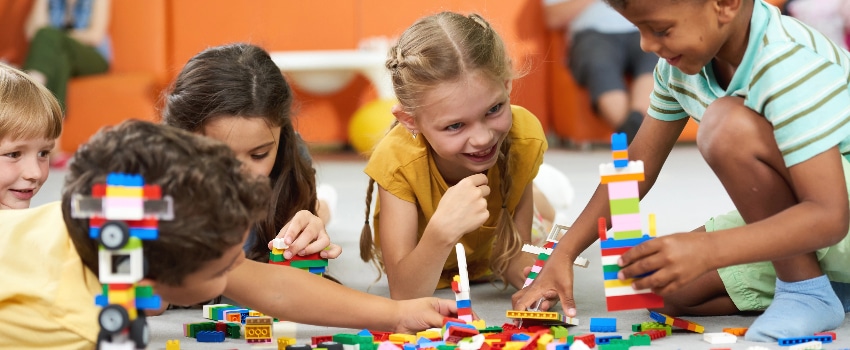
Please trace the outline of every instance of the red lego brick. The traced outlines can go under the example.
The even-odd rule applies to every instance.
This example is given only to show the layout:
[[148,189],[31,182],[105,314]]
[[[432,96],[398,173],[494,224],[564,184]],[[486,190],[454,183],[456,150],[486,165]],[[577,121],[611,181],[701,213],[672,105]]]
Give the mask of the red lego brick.
[[607,307],[608,311],[632,310],[638,308],[660,308],[664,306],[662,297],[658,295],[650,293],[642,294],[606,297]]

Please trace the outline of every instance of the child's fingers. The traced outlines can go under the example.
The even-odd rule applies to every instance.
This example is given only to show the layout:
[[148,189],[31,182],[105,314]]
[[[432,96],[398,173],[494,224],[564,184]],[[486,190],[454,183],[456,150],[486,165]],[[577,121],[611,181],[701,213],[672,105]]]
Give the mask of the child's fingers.
[[338,257],[342,252],[342,247],[336,244],[332,243],[320,252],[320,257],[327,259],[334,259]]
[[474,174],[463,179],[460,181],[467,181],[472,185],[477,187],[482,185],[486,185],[488,182],[487,176],[483,174]]
[[308,243],[302,251],[299,251],[299,254],[303,253],[303,255],[319,253],[329,246],[331,242],[327,234],[323,232],[321,232],[316,235],[316,239]]
[[[658,252],[658,242],[663,238],[659,238],[650,240],[640,244],[628,250],[622,254],[617,264],[622,268],[621,271],[625,270],[634,271],[635,269],[630,267],[636,262]],[[632,275],[626,275],[626,278],[629,278],[649,271],[645,271]]]

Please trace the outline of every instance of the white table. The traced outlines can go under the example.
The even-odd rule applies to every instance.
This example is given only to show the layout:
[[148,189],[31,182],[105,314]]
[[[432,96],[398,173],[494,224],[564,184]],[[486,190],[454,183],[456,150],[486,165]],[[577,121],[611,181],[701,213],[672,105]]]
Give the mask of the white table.
[[386,55],[387,50],[375,49],[363,49],[361,50],[328,50],[306,51],[285,51],[271,52],[270,56],[277,66],[298,86],[308,92],[321,95],[334,93],[346,86],[357,74],[363,74],[373,85],[377,91],[379,99],[390,99],[395,98],[389,74],[385,67]]

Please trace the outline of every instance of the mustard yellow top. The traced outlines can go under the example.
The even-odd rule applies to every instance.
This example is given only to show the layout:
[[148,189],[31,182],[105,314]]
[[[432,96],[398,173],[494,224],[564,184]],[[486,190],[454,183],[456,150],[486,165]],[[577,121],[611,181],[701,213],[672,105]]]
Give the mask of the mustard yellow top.
[[[413,139],[403,126],[397,124],[379,143],[374,150],[364,172],[377,182],[380,186],[399,198],[416,204],[418,209],[418,235],[420,239],[440,200],[447,190],[448,186],[437,168],[432,152],[422,137]],[[507,210],[513,215],[525,188],[534,180],[548,145],[540,121],[524,107],[512,106],[513,123],[508,136],[512,139],[508,170],[512,179],[512,188],[508,191]],[[469,276],[471,280],[481,279],[491,273],[488,267],[489,259],[494,241],[494,232],[501,208],[502,198],[498,187],[502,180],[498,167],[494,166],[486,172],[491,190],[488,201],[489,218],[477,232],[467,234],[460,240],[466,251]],[[456,253],[452,252],[445,263],[437,288],[449,287],[454,275],[458,274]],[[378,230],[379,224],[380,204],[377,200],[373,220],[374,244],[380,245]]]
[[3,271],[0,286],[0,349],[94,349],[99,327],[97,320],[100,308],[94,303],[95,295],[100,294],[100,284],[96,275],[84,266],[69,237],[63,220],[60,202],[54,202],[35,208],[19,210],[0,210],[0,224],[3,228],[0,234],[0,265]]

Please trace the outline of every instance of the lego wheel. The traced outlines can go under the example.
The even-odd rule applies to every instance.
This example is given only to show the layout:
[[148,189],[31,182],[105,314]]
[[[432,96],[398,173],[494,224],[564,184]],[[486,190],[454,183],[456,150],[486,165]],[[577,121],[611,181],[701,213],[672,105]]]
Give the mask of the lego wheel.
[[122,307],[118,305],[112,304],[103,308],[100,313],[98,319],[102,332],[106,332],[109,334],[115,334],[126,328],[130,323],[128,312]]
[[107,221],[102,225],[98,239],[103,246],[110,250],[117,250],[125,246],[129,240],[130,236],[128,225],[122,221]]
[[133,321],[130,326],[130,338],[135,344],[137,349],[146,349],[148,344],[150,340],[150,331],[145,318],[143,310],[139,310],[139,314],[137,318]]

